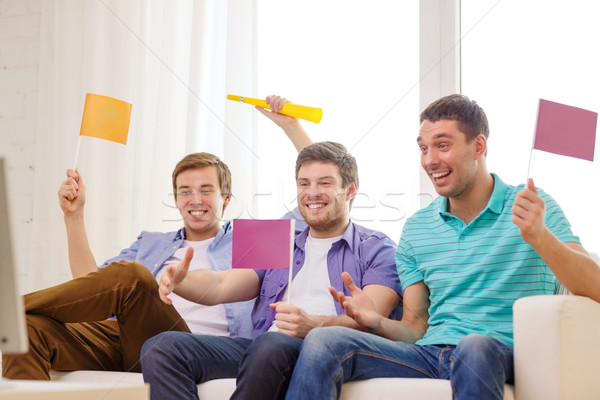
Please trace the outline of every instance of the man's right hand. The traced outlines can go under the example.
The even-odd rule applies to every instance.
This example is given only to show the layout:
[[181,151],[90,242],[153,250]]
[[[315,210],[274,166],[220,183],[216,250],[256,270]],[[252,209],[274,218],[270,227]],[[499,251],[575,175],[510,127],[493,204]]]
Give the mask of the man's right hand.
[[159,287],[159,296],[164,303],[171,305],[173,301],[168,296],[186,277],[189,269],[190,263],[193,257],[193,247],[189,247],[180,263],[167,266],[165,271],[161,277]]
[[78,170],[74,170],[68,169],[66,173],[68,178],[64,181],[63,181],[58,191],[59,202],[65,216],[75,215],[82,212],[85,203],[86,187]]

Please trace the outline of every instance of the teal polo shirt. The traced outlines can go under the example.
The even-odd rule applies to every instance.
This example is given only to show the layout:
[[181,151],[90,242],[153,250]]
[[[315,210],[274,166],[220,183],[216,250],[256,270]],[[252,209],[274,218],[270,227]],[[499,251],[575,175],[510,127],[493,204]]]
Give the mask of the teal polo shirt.
[[[518,299],[525,296],[555,294],[559,286],[559,282],[538,254],[521,237],[519,229],[512,221],[512,207],[517,194],[525,185],[513,186],[507,185],[493,173],[494,189],[486,208],[468,225],[447,212],[447,198],[441,196],[407,220],[396,253],[396,265],[403,289],[422,280],[430,291],[429,327],[425,335],[417,344],[443,344],[456,345],[461,338],[472,332],[494,337],[513,345],[512,305]],[[545,222],[550,231],[562,242],[579,242],[579,238],[572,234],[570,225],[556,201],[543,191],[537,190],[546,205]]]

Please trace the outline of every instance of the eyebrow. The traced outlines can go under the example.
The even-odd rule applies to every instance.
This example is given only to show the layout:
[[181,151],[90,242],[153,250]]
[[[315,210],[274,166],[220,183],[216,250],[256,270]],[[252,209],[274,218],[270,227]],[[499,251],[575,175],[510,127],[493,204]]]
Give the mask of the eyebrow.
[[[203,184],[199,186],[201,187],[199,188],[213,188],[216,186],[212,184]],[[194,186],[186,185],[180,185],[182,186],[177,186],[178,189],[183,188],[191,188]]]
[[[432,139],[448,138],[452,138],[453,137],[451,134],[447,133],[437,133],[439,134],[435,134]],[[417,142],[422,142],[423,140],[420,135],[417,138]]]
[[[322,176],[324,177],[320,177],[316,178],[316,180],[320,180],[329,179],[336,180],[336,177],[334,176]],[[301,180],[305,181],[310,180],[309,178],[299,177],[298,177],[297,181],[301,181]]]

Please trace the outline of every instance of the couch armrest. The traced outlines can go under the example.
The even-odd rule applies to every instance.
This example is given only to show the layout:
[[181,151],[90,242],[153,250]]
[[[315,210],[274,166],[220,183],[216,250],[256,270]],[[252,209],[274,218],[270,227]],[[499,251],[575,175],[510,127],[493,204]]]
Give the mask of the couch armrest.
[[552,400],[581,399],[600,399],[600,381],[598,373],[598,360],[600,360],[600,304],[586,297],[567,295],[555,295],[553,296],[532,296],[519,299],[514,303],[514,318],[515,380],[516,398],[520,400],[541,399]]

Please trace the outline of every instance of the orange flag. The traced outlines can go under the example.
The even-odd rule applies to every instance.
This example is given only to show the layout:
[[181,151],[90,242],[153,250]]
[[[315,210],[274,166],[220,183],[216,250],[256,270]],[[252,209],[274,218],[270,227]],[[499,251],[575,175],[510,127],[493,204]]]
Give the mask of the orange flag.
[[94,137],[109,140],[126,145],[129,127],[132,105],[126,102],[109,97],[90,93],[87,93],[84,108],[82,121],[80,135]]

